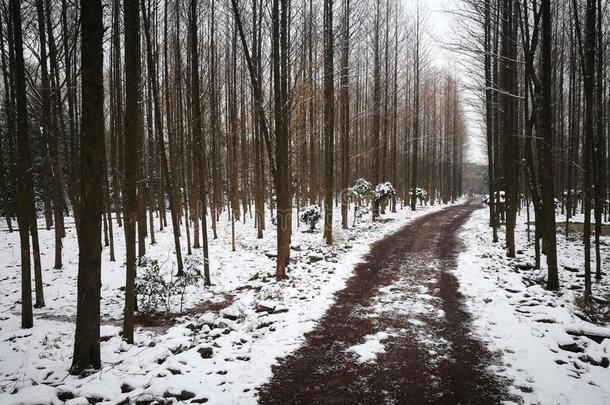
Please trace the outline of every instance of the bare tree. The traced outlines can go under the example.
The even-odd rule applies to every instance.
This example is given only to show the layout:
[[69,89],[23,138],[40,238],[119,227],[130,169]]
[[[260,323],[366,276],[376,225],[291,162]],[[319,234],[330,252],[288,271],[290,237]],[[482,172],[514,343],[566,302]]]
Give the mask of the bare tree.
[[100,301],[101,279],[101,218],[103,210],[103,201],[102,186],[105,175],[103,87],[103,50],[102,45],[103,37],[102,6],[100,0],[81,0],[81,52],[82,110],[80,150],[81,154],[81,183],[80,198],[81,210],[78,233],[79,251],[77,316],[74,350],[71,373],[77,374],[89,368],[99,369],[101,365],[100,352]]

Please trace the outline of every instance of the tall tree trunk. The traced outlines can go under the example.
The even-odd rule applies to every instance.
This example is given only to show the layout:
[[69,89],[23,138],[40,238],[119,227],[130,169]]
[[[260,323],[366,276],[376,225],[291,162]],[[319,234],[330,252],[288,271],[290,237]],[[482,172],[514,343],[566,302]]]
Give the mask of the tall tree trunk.
[[[45,211],[47,230],[50,229],[49,225],[53,223],[51,208],[47,200],[48,194],[47,186],[55,173],[51,166],[50,148],[51,116],[49,94],[49,89],[50,85],[47,67],[46,39],[44,31],[44,14],[43,5],[41,0],[37,0],[36,5],[37,12],[40,44],[41,86],[40,92],[41,96],[41,122],[42,136],[44,155],[45,176],[52,177],[43,179],[44,186],[45,202]],[[40,252],[37,222],[37,216],[35,203],[32,198],[31,205],[31,215],[30,230],[32,242],[32,249],[34,265],[35,283],[35,308],[45,307]],[[56,263],[57,261],[57,249],[59,245],[59,263],[61,266],[61,230],[60,223],[56,222],[55,225],[56,245]],[[57,206],[54,200],[52,205]],[[50,210],[47,214],[47,208]],[[53,210],[56,215],[56,210]]]
[[[3,186],[0,190],[4,210],[4,214],[9,232],[13,233],[12,217],[13,209],[9,196],[10,192],[14,192],[14,186],[13,153],[14,121],[14,112],[12,96],[12,83],[9,82],[9,76],[8,65],[5,50],[4,35],[0,32],[0,55],[4,89],[4,103],[6,118],[6,128],[7,148],[5,153],[2,147],[2,140],[0,140],[0,156],[7,156],[0,163],[1,175],[0,182]],[[10,15],[7,22],[7,29],[10,35]],[[7,162],[6,174],[7,180],[5,183],[4,162]],[[3,27],[2,13],[0,13],[0,27]]]
[[[178,215],[178,210],[176,206],[178,199],[173,182],[175,177],[173,171],[170,172],[167,156],[165,153],[165,145],[163,133],[162,116],[160,108],[160,98],[157,83],[155,79],[157,76],[156,66],[152,57],[153,53],[152,48],[150,28],[150,20],[147,16],[144,0],[141,0],[145,37],[146,41],[148,74],[152,79],[153,104],[155,121],[155,131],[157,135],[158,148],[166,188],[169,193],[169,203],[172,222],[172,226],[176,256],[177,274],[181,275],[183,271],[183,264],[180,240],[180,219]],[[137,82],[140,82],[139,56],[138,58],[137,75]],[[137,33],[133,34],[139,39],[140,36],[138,27]],[[139,44],[136,50],[134,47],[134,52],[140,53]],[[136,112],[139,120],[141,115],[138,109]],[[126,131],[127,133],[127,122],[128,114],[126,111]],[[134,0],[136,8],[138,4],[138,0]],[[127,75],[127,55],[125,71]],[[135,13],[140,20],[137,8]],[[135,94],[139,99],[139,92]],[[127,161],[127,153],[125,153],[125,158]],[[126,87],[128,82],[126,79]]]
[[515,231],[518,197],[518,172],[519,168],[518,155],[513,141],[517,136],[517,111],[516,94],[517,87],[515,83],[516,59],[517,55],[516,48],[516,29],[515,0],[502,0],[502,26],[501,35],[499,84],[500,88],[499,100],[500,108],[500,126],[503,145],[502,144],[506,214],[506,248],[508,257],[514,257],[516,253],[515,242]]
[[191,84],[192,88],[191,92],[193,113],[192,127],[193,139],[197,146],[196,161],[199,184],[201,211],[200,215],[202,223],[203,241],[204,276],[206,285],[211,285],[209,266],[208,239],[207,230],[207,208],[206,204],[207,192],[204,179],[205,168],[207,165],[206,148],[203,133],[203,128],[201,114],[201,106],[199,88],[198,38],[197,27],[197,0],[191,0],[190,5],[191,12],[190,17],[191,47],[190,46],[191,60]]
[[125,159],[123,192],[126,254],[126,276],[125,299],[123,330],[123,339],[128,343],[133,344],[134,325],[136,262],[136,225],[138,213],[137,188],[137,176],[138,142],[140,127],[140,86],[141,82],[140,55],[140,18],[138,4],[138,0],[124,0],[124,42],[125,62],[125,91],[126,95],[125,108],[124,159]]
[[[373,48],[374,55],[373,78],[373,93],[371,126],[372,148],[371,146],[372,160],[371,177],[373,181],[373,188],[380,182],[380,162],[379,158],[380,150],[380,115],[381,93],[380,50],[379,51],[380,32],[380,0],[376,0],[376,8],[374,32],[374,41]],[[379,208],[377,200],[374,198],[372,199],[373,211],[372,215],[373,221],[379,214]]]
[[115,150],[111,150],[111,159],[113,199],[116,217],[118,226],[122,227],[122,181],[124,180],[120,174],[123,173],[123,157],[124,153],[123,148],[123,98],[122,94],[123,82],[121,71],[120,19],[120,6],[119,2],[113,2],[112,5],[112,29],[111,42],[112,58],[111,62],[112,68],[112,87],[114,91],[110,94],[111,98],[110,102],[112,106],[111,112],[114,112],[114,118],[112,122],[112,128],[114,141],[112,146]]
[[52,124],[50,87],[51,87],[47,65],[47,52],[45,28],[45,18],[43,0],[37,0],[36,5],[39,29],[40,47],[41,83],[41,90],[40,88],[41,100],[43,141],[46,145],[51,173],[50,173],[53,191],[53,207],[55,243],[55,259],[54,268],[59,270],[62,266],[62,237],[64,232],[63,225],[63,194],[61,176],[57,146],[57,141],[58,133],[54,131],[54,125]]
[[324,0],[324,111],[325,139],[325,177],[324,236],[327,245],[331,245],[333,240],[332,230],[333,208],[334,170],[334,71],[333,28],[333,0]]
[[221,184],[218,160],[220,160],[218,144],[219,130],[218,117],[219,113],[216,77],[216,47],[215,32],[216,28],[215,19],[215,1],[212,0],[211,5],[210,36],[210,74],[210,114],[211,148],[212,192],[211,216],[212,224],[213,238],[217,240],[217,221],[222,204],[221,199]]
[[542,164],[542,191],[543,209],[544,243],[547,260],[548,278],[547,289],[557,290],[559,286],[556,245],[556,230],[554,200],[554,181],[553,120],[553,82],[552,51],[553,45],[552,32],[553,28],[552,21],[551,0],[541,0],[541,17],[542,21],[541,30],[541,55],[540,74],[542,95],[541,99],[542,107],[540,117],[540,126],[542,142],[540,144]]
[[420,125],[420,77],[421,73],[420,64],[420,46],[421,22],[419,4],[418,2],[417,7],[414,58],[414,80],[413,95],[414,99],[413,114],[413,135],[411,139],[412,144],[411,165],[411,188],[410,205],[411,211],[416,211],[417,195],[418,172]]
[[350,176],[350,157],[349,153],[350,137],[350,120],[349,79],[349,60],[350,20],[350,0],[343,0],[342,42],[341,49],[340,98],[340,120],[341,142],[341,162],[342,166],[341,175],[341,209],[342,225],[343,229],[348,229],[348,214],[349,196],[348,192]]
[[90,368],[98,369],[101,365],[100,358],[100,301],[101,279],[101,218],[103,210],[103,197],[102,186],[104,179],[104,116],[103,93],[103,50],[102,45],[104,29],[102,19],[102,5],[100,0],[81,0],[81,63],[82,97],[81,158],[81,177],[80,201],[81,205],[78,236],[79,248],[77,316],[74,351],[71,373],[76,374]]
[[11,55],[11,64],[14,70],[14,85],[16,121],[16,144],[15,189],[17,208],[17,220],[19,229],[21,258],[21,304],[22,308],[21,319],[21,328],[31,328],[33,324],[31,289],[31,276],[30,245],[29,236],[32,216],[31,207],[33,200],[33,188],[32,184],[30,139],[28,125],[28,117],[25,72],[23,48],[21,12],[21,2],[17,0],[10,0],[9,5],[12,30],[9,34],[9,48],[13,48]]
[[596,0],[587,0],[586,5],[586,13],[584,47],[584,66],[585,74],[584,78],[585,112],[585,128],[583,142],[584,183],[583,192],[584,218],[584,228],[583,232],[584,244],[585,290],[585,300],[590,303],[592,294],[591,289],[591,218],[593,191],[592,192],[593,170],[592,162],[593,156],[594,122],[595,100],[595,93],[594,88],[595,78],[596,4]]
[[485,94],[486,124],[486,136],[488,163],[488,176],[490,224],[492,228],[492,239],[494,243],[498,241],[496,208],[495,195],[495,186],[494,159],[493,151],[494,135],[493,131],[494,127],[493,101],[492,62],[492,41],[491,10],[490,3],[488,0],[485,4],[484,30],[485,74],[486,89]]
[[604,118],[605,114],[604,101],[604,87],[605,73],[604,56],[605,52],[603,40],[603,27],[602,23],[603,15],[602,3],[601,0],[597,0],[597,22],[596,45],[596,61],[597,65],[596,80],[596,131],[593,144],[594,192],[595,242],[596,267],[595,276],[596,280],[600,280],[602,275],[601,269],[602,263],[600,244],[600,238],[602,231],[602,216],[605,203],[605,199],[609,197],[605,193],[604,180],[604,170],[605,146],[604,137],[606,133],[605,122]]
[[272,11],[272,27],[273,51],[272,51],[274,111],[275,137],[275,160],[276,164],[274,177],[277,196],[277,261],[276,278],[281,281],[286,275],[286,269],[289,260],[291,223],[292,219],[292,208],[290,186],[291,175],[290,171],[289,144],[288,119],[290,110],[288,90],[288,18],[288,6],[289,0],[273,0]]

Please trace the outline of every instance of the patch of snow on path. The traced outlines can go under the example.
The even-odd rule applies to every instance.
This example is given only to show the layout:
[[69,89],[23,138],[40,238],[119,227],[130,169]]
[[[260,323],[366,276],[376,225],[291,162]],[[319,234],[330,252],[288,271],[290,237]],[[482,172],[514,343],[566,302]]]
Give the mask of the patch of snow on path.
[[390,337],[390,333],[383,331],[375,334],[365,336],[364,343],[350,347],[346,350],[353,352],[358,356],[357,360],[362,363],[371,362],[375,361],[379,353],[385,352],[385,347],[382,342]]

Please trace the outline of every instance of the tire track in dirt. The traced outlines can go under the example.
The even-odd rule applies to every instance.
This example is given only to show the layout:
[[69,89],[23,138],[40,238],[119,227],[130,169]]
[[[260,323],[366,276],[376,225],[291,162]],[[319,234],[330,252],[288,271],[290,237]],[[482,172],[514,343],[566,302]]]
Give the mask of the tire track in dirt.
[[[447,208],[415,220],[397,232],[374,244],[371,251],[357,267],[344,289],[337,293],[335,302],[314,330],[305,336],[306,340],[303,346],[274,367],[271,381],[259,389],[259,402],[265,404],[493,404],[509,399],[506,388],[508,383],[492,373],[487,367],[501,365],[500,360],[487,350],[470,332],[470,316],[465,309],[457,280],[449,270],[454,268],[459,246],[457,231],[478,205],[466,203]],[[366,337],[381,332],[389,333],[387,339],[383,340],[384,350],[378,354],[375,361],[363,362],[349,349],[364,342]]]

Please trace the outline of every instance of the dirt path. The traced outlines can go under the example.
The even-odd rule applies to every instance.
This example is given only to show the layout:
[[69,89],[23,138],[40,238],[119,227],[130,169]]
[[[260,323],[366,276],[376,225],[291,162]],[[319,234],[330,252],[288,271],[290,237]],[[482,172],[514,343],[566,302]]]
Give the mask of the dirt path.
[[[456,233],[477,206],[473,204],[464,204],[451,207],[416,220],[398,232],[376,243],[364,262],[357,266],[355,273],[315,330],[306,335],[306,343],[298,350],[275,366],[273,379],[259,390],[260,403],[268,404],[495,404],[506,398],[506,383],[486,370],[488,365],[501,365],[470,333],[470,317],[464,308],[456,279],[448,270],[454,267],[459,246]],[[365,336],[386,332],[390,336],[382,341],[385,351],[380,352],[374,361],[363,362],[350,348],[365,342]]]

